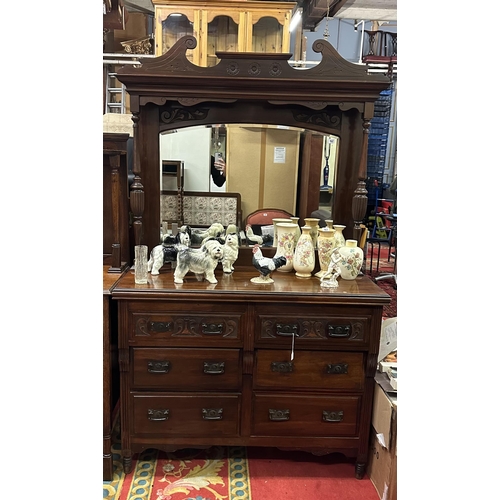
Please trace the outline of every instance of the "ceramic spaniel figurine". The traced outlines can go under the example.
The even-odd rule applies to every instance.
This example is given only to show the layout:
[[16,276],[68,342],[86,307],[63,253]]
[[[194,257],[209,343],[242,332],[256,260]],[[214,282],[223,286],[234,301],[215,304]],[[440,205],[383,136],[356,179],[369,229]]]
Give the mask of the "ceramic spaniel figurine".
[[174,274],[174,282],[178,284],[183,283],[184,276],[190,271],[198,275],[203,275],[207,281],[213,284],[217,283],[214,272],[217,265],[223,258],[223,247],[221,243],[214,238],[199,248],[184,247],[178,251],[177,258],[177,263]]
[[174,267],[177,259],[177,254],[180,248],[186,247],[190,246],[191,227],[187,226],[182,226],[181,230],[174,236],[168,235],[164,238],[163,243],[154,247],[151,251],[149,260],[147,266],[147,270],[153,275],[158,275],[160,269],[164,264],[169,263]]
[[234,269],[234,264],[238,257],[239,251],[239,240],[236,226],[230,225],[227,229],[224,243],[223,247],[224,255],[222,260],[222,264],[224,273],[231,273]]

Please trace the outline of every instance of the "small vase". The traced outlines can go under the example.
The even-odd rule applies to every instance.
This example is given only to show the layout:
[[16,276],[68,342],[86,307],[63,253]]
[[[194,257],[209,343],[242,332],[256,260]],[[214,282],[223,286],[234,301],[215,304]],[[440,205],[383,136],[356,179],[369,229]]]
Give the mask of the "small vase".
[[346,245],[346,241],[343,232],[346,226],[344,225],[333,225],[333,228],[335,232],[334,238],[335,242],[335,247],[342,247]]
[[316,249],[317,247],[317,243],[319,224],[320,219],[318,218],[304,218],[305,224],[306,225],[310,227],[311,229],[310,233],[314,248]]
[[311,277],[315,264],[315,249],[314,249],[310,232],[311,230],[310,226],[306,225],[302,227],[302,232],[296,246],[293,258],[293,266],[296,276],[306,278]]
[[318,238],[317,244],[318,248],[318,257],[319,261],[320,269],[314,276],[321,278],[327,272],[330,261],[331,256],[335,248],[336,248],[334,239],[335,231],[327,227],[325,228],[320,228]]
[[291,219],[281,218],[274,218],[273,220],[272,218],[273,224],[273,247],[277,247],[278,235],[277,224],[280,223],[291,223],[292,221]]
[[288,222],[288,223],[276,223],[277,235],[277,241],[275,257],[282,256],[286,256],[287,263],[283,266],[278,268],[277,271],[284,272],[290,272],[293,268],[293,260],[295,245],[295,238],[296,224]]
[[295,240],[295,246],[296,246],[301,235],[301,229],[299,225],[299,217],[290,217],[292,223],[297,224]]
[[134,280],[136,284],[146,284],[148,283],[147,279],[148,275],[147,267],[148,257],[148,247],[145,245],[137,245],[134,247],[135,251],[134,272]]
[[333,230],[333,220],[331,219],[326,219],[325,222],[327,228],[331,230]]
[[341,278],[345,280],[355,280],[361,269],[363,262],[363,250],[357,246],[357,240],[347,239],[345,245],[338,250],[342,258],[339,262],[339,265],[341,273]]

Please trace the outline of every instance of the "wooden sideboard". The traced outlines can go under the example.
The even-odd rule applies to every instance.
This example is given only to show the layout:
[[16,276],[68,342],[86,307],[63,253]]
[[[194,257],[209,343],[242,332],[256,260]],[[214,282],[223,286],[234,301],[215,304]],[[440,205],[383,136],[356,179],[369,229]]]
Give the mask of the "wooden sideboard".
[[275,282],[269,285],[254,284],[249,280],[258,274],[254,269],[238,270],[227,276],[218,268],[216,272],[217,284],[200,281],[191,273],[187,274],[182,285],[174,284],[171,272],[148,277],[148,285],[135,285],[132,271],[126,272],[113,289],[112,296],[118,303],[118,340],[120,375],[121,439],[125,473],[130,472],[133,455],[147,448],[157,448],[169,451],[189,447],[205,447],[213,445],[270,446],[285,449],[304,449],[316,454],[338,452],[356,458],[355,476],[362,478],[367,464],[371,413],[383,307],[391,298],[368,278],[361,276],[352,281],[339,280],[339,289],[322,289],[318,278],[301,279],[290,273],[275,271],[272,276]]
[[111,301],[111,291],[122,274],[108,273],[109,266],[103,264],[103,480],[107,481],[112,480],[113,474],[113,463],[111,449],[112,415],[113,409],[118,399],[117,387],[118,383],[113,384],[114,374],[113,366],[117,363],[117,356],[116,312]]

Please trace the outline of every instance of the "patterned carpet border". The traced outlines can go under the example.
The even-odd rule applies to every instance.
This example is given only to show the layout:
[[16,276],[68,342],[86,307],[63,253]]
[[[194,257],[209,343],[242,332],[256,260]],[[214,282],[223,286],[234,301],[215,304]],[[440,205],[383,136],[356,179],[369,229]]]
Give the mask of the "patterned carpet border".
[[134,457],[132,464],[133,471],[129,474],[124,473],[122,463],[120,435],[120,418],[115,416],[112,435],[112,448],[114,472],[112,481],[103,482],[103,500],[251,500],[251,492],[246,447],[212,447],[207,450],[181,450],[177,453],[168,453],[153,449],[149,449]]

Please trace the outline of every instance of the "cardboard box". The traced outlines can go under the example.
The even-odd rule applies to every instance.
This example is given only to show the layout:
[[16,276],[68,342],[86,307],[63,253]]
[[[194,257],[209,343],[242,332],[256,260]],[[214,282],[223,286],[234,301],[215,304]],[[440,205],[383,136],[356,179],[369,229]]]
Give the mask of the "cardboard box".
[[381,500],[397,500],[397,398],[389,395],[385,392],[380,385],[376,383],[375,388],[369,454],[367,473],[378,493]]
[[397,317],[383,320],[381,328],[380,343],[378,359],[379,363],[389,354],[397,349]]

